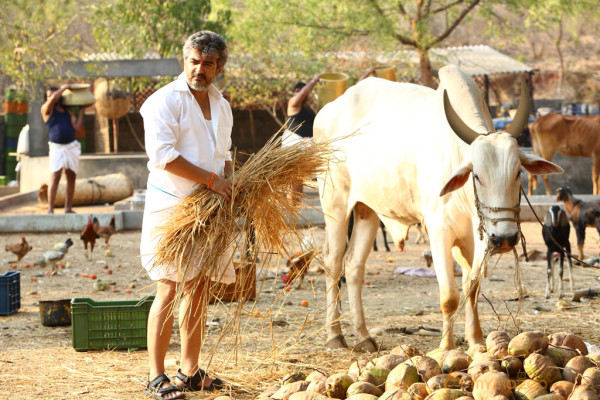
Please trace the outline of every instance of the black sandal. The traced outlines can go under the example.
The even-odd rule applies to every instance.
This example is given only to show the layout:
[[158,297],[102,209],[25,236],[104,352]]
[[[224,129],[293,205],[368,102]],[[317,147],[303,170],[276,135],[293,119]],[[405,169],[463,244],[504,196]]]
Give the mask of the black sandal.
[[[163,374],[158,376],[154,379],[152,381],[148,381],[145,391],[146,394],[157,400],[161,400],[165,399],[165,395],[175,392],[182,390],[174,385],[170,385],[164,388],[164,382],[170,382],[169,377],[165,374]],[[173,399],[185,399],[185,394],[181,393],[180,395],[170,398]]]
[[224,382],[218,378],[213,378],[211,384],[207,386],[201,386],[201,385],[205,377],[209,377],[204,370],[200,369],[191,377],[186,375],[182,373],[181,369],[179,369],[176,376],[183,384],[178,387],[184,391],[205,391],[222,390],[225,386]]

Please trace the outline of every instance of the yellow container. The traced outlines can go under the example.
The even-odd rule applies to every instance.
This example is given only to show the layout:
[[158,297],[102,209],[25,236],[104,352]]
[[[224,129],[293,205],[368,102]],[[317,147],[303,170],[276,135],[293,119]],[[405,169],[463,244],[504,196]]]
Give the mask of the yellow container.
[[320,79],[317,84],[316,91],[318,99],[318,108],[321,109],[326,104],[334,100],[343,94],[347,89],[349,85],[349,75],[342,73],[325,73],[320,75]]
[[91,85],[83,83],[77,83],[75,84],[70,84],[69,88],[63,92],[61,97],[62,105],[67,106],[83,106],[81,107],[89,106],[95,103],[96,99],[89,89]]
[[374,76],[379,78],[386,79],[392,81],[396,81],[396,75],[395,66],[391,65],[382,65],[375,67]]

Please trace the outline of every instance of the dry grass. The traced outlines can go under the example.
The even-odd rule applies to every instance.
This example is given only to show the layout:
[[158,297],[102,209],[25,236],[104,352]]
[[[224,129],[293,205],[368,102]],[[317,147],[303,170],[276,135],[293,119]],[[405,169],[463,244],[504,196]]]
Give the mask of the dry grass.
[[[204,187],[200,188],[186,198],[173,209],[170,219],[157,232],[161,237],[157,247],[154,265],[159,266],[176,266],[177,274],[186,282],[194,273],[196,268],[201,268],[203,276],[218,278],[222,275],[220,264],[231,248],[235,251],[239,244],[239,237],[253,238],[243,245],[250,247],[237,249],[249,259],[255,259],[260,251],[264,254],[291,254],[289,237],[300,237],[295,229],[294,219],[298,218],[302,203],[288,198],[287,194],[293,184],[301,183],[326,170],[329,151],[328,143],[306,142],[287,147],[281,147],[281,135],[275,134],[260,151],[252,155],[232,177],[234,187],[230,204],[222,196]],[[182,297],[184,287],[179,285],[174,304]],[[207,288],[202,295],[208,297],[209,285],[203,285]],[[194,291],[201,287],[196,285]]]

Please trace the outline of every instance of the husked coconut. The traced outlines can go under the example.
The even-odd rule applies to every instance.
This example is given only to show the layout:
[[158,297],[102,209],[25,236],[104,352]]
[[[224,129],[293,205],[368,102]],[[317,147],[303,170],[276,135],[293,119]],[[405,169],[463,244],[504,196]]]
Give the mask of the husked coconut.
[[460,389],[460,381],[457,377],[453,377],[447,374],[439,374],[429,379],[426,384],[427,388],[427,392],[430,394],[436,391],[444,388],[453,389]]
[[442,372],[441,368],[437,362],[433,358],[425,356],[416,356],[404,362],[406,363],[413,363],[416,367],[421,380],[426,383],[431,377],[441,374]]
[[293,372],[286,375],[282,380],[282,385],[283,385],[299,381],[305,381],[306,379],[306,374],[302,372],[298,371],[299,372]]
[[425,354],[429,357],[432,358],[437,361],[437,362],[441,369],[445,358],[448,353],[448,350],[437,348]]
[[373,360],[376,368],[377,367],[386,369],[390,371],[398,365],[403,362],[407,360],[407,358],[403,356],[393,354],[389,354],[377,358],[377,359]]
[[471,392],[473,391],[474,381],[471,376],[467,373],[459,371],[451,372],[448,376],[455,377],[459,380],[460,387],[459,388],[464,391],[467,392]]
[[374,395],[379,397],[384,393],[381,389],[369,382],[353,382],[349,387],[347,391],[346,396],[350,397],[351,395],[362,393]]
[[513,356],[507,356],[501,361],[500,370],[506,373],[511,377],[516,377],[519,372],[523,371],[523,361],[519,357]]
[[380,388],[384,388],[386,380],[390,372],[388,369],[374,367],[369,369],[364,370],[358,378],[357,381],[368,382]]
[[314,380],[309,383],[309,384],[306,390],[307,391],[321,394],[325,395],[326,393],[326,380]]
[[443,360],[442,371],[444,373],[448,373],[456,371],[466,371],[471,363],[472,359],[469,355],[461,351],[457,350],[449,350]]
[[327,378],[326,383],[326,387],[325,394],[331,398],[342,399],[346,399],[346,393],[348,388],[354,381],[350,375],[342,373],[338,373],[332,375]]
[[416,365],[408,362],[402,363],[393,369],[389,374],[386,381],[385,386],[385,392],[392,389],[399,388],[406,390],[414,383],[419,382],[419,376]]
[[475,400],[485,400],[498,395],[509,397],[513,388],[513,384],[507,374],[497,371],[488,371],[475,380],[473,390],[473,396]]
[[379,400],[415,400],[406,390],[398,388],[397,388],[386,391],[379,398]]
[[493,331],[488,334],[486,338],[486,344],[487,352],[496,359],[502,359],[508,355],[508,348],[510,341],[510,336],[504,331]]
[[472,378],[474,382],[480,376],[489,371],[492,370],[500,371],[500,366],[497,360],[491,361],[473,361],[468,368],[467,372]]
[[423,354],[422,352],[413,346],[409,345],[401,345],[394,347],[390,352],[390,354],[395,355],[399,355],[405,357],[409,359],[415,356],[422,356]]
[[424,400],[429,394],[426,383],[418,382],[413,384],[408,388],[408,393],[416,400]]
[[306,391],[307,387],[308,387],[309,383],[305,381],[299,381],[283,385],[281,387],[277,392],[270,396],[272,399],[281,400],[288,400],[291,395],[297,392]]
[[328,376],[326,373],[319,371],[313,371],[307,376],[305,380],[308,382],[312,382],[314,381],[321,380],[325,381],[326,380]]
[[530,378],[536,381],[544,383],[545,387],[549,387],[555,382],[561,380],[562,376],[559,368],[553,363],[549,357],[535,353],[532,353],[524,360],[524,367],[525,371]]
[[550,358],[558,367],[563,368],[567,363],[571,359],[579,355],[576,350],[568,349],[570,348],[555,347],[554,345],[550,345],[544,354]]
[[368,362],[367,360],[358,360],[353,362],[352,362],[348,370],[348,375],[350,375],[355,381],[361,373],[367,368]]
[[591,385],[580,385],[575,387],[568,399],[571,400],[599,400],[600,396],[599,389]]
[[572,334],[568,332],[560,332],[549,335],[549,344],[560,347],[567,347],[571,349],[579,351],[579,355],[587,355],[588,351],[587,347],[584,342],[579,336]]
[[600,387],[600,368],[596,367],[590,367],[584,371],[582,378],[581,383],[584,384],[592,385]]
[[434,392],[427,396],[425,400],[455,400],[466,395],[466,393],[459,389],[441,389]]
[[544,395],[548,393],[547,391],[541,383],[530,379],[527,379],[522,382],[515,388],[514,393],[515,397],[519,400],[532,400]]
[[581,381],[581,377],[585,370],[596,365],[586,356],[576,356],[570,360],[566,365],[562,373],[563,379],[577,384]]
[[516,336],[509,342],[508,353],[515,356],[527,356],[532,353],[537,352],[545,352],[549,345],[548,337],[542,331],[531,331],[529,332],[524,332]]
[[347,398],[349,400],[378,400],[378,396],[373,395],[364,393],[358,393],[360,394],[355,394]]
[[570,395],[573,390],[574,386],[575,386],[573,382],[571,382],[562,380],[554,383],[550,388],[550,393],[558,394],[559,395],[566,399]]

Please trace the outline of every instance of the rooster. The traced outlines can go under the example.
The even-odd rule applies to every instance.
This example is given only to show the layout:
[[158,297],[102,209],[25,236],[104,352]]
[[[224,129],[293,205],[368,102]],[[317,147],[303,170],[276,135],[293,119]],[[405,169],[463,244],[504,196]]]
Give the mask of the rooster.
[[52,266],[52,275],[56,275],[58,272],[58,263],[62,260],[68,251],[68,250],[73,244],[72,240],[69,238],[57,249],[48,251],[43,254],[41,259],[36,263],[42,267],[44,267],[49,264],[53,265]]
[[21,241],[6,245],[5,250],[11,252],[17,256],[17,261],[11,261],[11,263],[15,262],[19,262],[33,247],[28,243],[25,237],[24,232],[21,235]]
[[[91,216],[88,216],[88,222],[81,234],[80,238],[83,242],[85,250],[85,254],[86,258],[91,259],[95,244],[96,240],[99,236],[95,229],[94,225],[93,225]],[[90,244],[90,252],[89,257],[87,249],[88,243]]]
[[116,230],[115,215],[112,215],[111,219],[109,224],[105,226],[100,226],[98,219],[95,217],[93,218],[93,222],[95,230],[99,236],[105,239],[105,248],[110,248],[108,243],[110,238]]
[[283,278],[286,285],[291,285],[295,280],[297,288],[300,288],[303,282],[304,277],[309,267],[311,262],[317,254],[316,247],[314,241],[314,230],[310,229],[307,233],[300,238],[300,242],[301,250],[293,255],[293,257],[287,260],[286,264],[289,269]]

